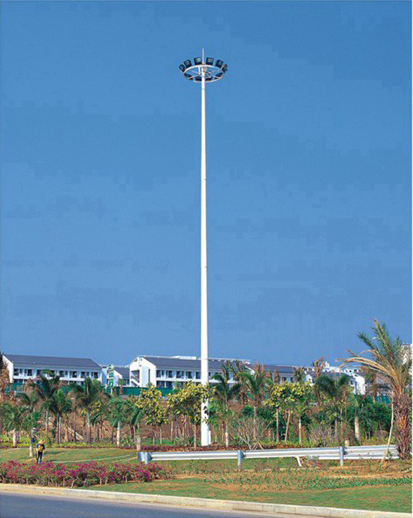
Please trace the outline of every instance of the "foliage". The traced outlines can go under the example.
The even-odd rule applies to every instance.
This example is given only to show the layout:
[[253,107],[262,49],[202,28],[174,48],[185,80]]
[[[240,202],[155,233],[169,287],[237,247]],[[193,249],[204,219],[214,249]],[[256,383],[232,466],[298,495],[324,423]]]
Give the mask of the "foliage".
[[159,427],[167,422],[165,407],[162,404],[162,393],[150,384],[147,390],[141,392],[135,401],[135,405],[140,411],[147,425],[154,427]]
[[[368,350],[358,354],[348,350],[351,356],[343,361],[345,363],[357,363],[374,372],[388,382],[391,392],[392,410],[396,424],[396,444],[400,458],[406,458],[410,457],[411,439],[411,369],[412,365],[411,348],[403,346],[399,337],[393,340],[389,336],[386,326],[375,320],[372,328],[373,334],[372,340],[363,333],[358,335],[362,342],[367,346]],[[362,355],[367,353],[367,357]]]
[[157,464],[150,464],[146,466],[137,463],[129,464],[120,464],[116,463],[110,466],[106,464],[95,462],[91,462],[67,464],[55,464],[50,462],[30,465],[13,461],[0,463],[0,483],[38,484],[43,486],[78,487],[85,487],[113,483],[121,483],[130,481],[149,482],[153,480],[167,477],[165,470]]

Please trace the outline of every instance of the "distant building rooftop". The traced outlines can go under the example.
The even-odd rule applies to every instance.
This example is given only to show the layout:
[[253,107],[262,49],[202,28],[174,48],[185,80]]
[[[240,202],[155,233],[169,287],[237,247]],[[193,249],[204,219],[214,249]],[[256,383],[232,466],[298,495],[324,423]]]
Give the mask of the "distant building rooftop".
[[[189,356],[155,356],[141,355],[141,357],[152,363],[158,367],[163,369],[170,368],[195,369],[200,368],[201,363],[200,358]],[[227,358],[209,358],[209,368],[213,370],[219,370],[222,365],[227,362],[233,363],[236,361],[247,361],[245,360],[238,360]]]
[[11,354],[3,353],[3,356],[15,365],[20,365],[25,366],[29,365],[43,367],[56,367],[61,366],[94,369],[101,369],[100,365],[88,358],[72,358],[64,357],[42,356]]

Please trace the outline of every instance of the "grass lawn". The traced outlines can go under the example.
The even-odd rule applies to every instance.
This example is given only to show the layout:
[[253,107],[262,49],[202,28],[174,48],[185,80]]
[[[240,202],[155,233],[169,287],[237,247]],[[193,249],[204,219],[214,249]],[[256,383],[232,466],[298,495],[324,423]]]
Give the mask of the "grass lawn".
[[412,493],[410,484],[398,486],[354,487],[343,489],[322,490],[276,491],[272,488],[258,491],[254,488],[242,487],[234,487],[207,483],[199,478],[191,478],[176,480],[161,480],[150,483],[131,483],[92,487],[88,489],[96,489],[104,491],[115,491],[158,494],[180,496],[250,501],[300,505],[318,506],[370,510],[401,512],[411,512]]
[[[126,462],[136,459],[136,453],[132,450],[121,450],[114,448],[96,448],[74,449],[53,447],[51,448],[46,448],[43,458],[44,462],[54,461],[55,462],[65,462],[92,461],[90,460],[113,462],[113,461]],[[0,462],[4,462],[10,460],[25,461],[29,461],[29,448],[16,448],[14,449],[0,450]]]

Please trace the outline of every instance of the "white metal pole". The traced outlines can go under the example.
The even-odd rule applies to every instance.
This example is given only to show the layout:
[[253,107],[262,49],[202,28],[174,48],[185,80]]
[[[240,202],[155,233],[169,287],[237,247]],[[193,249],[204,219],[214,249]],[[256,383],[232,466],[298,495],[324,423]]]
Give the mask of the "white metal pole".
[[[206,385],[209,379],[208,352],[208,331],[207,308],[207,236],[206,213],[206,142],[205,119],[205,69],[202,67],[201,104],[201,384]],[[201,410],[201,445],[206,446],[210,444],[210,432],[208,424],[206,421],[207,416],[206,411],[207,404],[203,404]]]

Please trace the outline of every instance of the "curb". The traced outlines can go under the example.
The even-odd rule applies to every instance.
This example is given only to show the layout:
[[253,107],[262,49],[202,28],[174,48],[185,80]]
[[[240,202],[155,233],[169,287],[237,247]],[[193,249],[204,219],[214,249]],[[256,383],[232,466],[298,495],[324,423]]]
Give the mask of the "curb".
[[261,513],[267,515],[275,515],[279,513],[286,515],[306,516],[336,518],[412,518],[410,513],[387,512],[323,507],[304,506],[225,500],[221,500],[150,494],[142,494],[94,490],[89,490],[35,486],[18,484],[8,484],[0,483],[0,491],[16,493],[51,495],[77,499],[97,499],[107,501],[113,501],[133,504],[158,504],[176,507],[185,507],[223,511],[239,511]]

